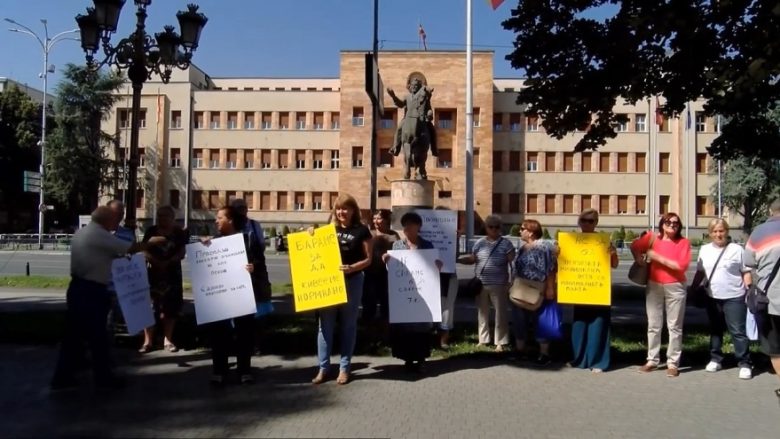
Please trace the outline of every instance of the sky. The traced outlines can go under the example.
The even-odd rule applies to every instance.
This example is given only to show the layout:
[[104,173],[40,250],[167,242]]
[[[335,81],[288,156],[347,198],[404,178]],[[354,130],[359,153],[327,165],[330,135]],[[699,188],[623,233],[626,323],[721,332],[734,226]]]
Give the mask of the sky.
[[[192,62],[213,77],[338,77],[339,50],[371,49],[373,34],[373,0],[153,0],[148,10],[147,33],[160,32],[165,24],[179,25],[174,13],[185,8],[187,3],[197,3],[209,19]],[[466,0],[379,0],[379,29],[380,49],[419,49],[418,24],[422,24],[425,30],[429,49],[465,49],[465,20]],[[49,35],[77,28],[74,17],[93,4],[90,0],[0,0],[0,18],[10,18],[43,35],[44,29],[40,19],[47,19]],[[494,73],[496,77],[520,77],[519,72],[512,70],[504,56],[512,50],[513,34],[501,28],[501,22],[508,17],[517,0],[508,0],[494,12],[484,0],[473,0],[473,41],[475,49],[496,51]],[[13,24],[0,20],[0,76],[7,77],[40,89],[43,81],[37,76],[43,69],[43,50],[32,36],[7,31]],[[54,46],[48,58],[58,69],[49,76],[50,91],[61,78],[60,72],[66,63],[84,64],[84,56],[78,41],[64,40]],[[127,0],[121,14],[119,29],[112,42],[130,34],[135,25],[133,0]]]

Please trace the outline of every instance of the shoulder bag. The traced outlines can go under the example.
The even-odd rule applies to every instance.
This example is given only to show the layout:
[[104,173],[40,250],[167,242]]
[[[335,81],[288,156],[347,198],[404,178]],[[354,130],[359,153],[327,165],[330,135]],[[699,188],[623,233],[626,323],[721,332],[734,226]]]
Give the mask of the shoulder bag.
[[769,299],[767,295],[768,290],[780,268],[780,259],[774,264],[774,267],[764,286],[764,289],[759,288],[756,282],[749,286],[746,296],[746,303],[749,310],[755,316],[760,330],[761,326],[761,320],[765,320],[764,318],[768,311]]
[[727,249],[729,244],[728,243],[720,253],[708,277],[706,278],[705,283],[700,285],[696,288],[689,291],[688,298],[688,303],[691,303],[694,307],[701,308],[706,308],[708,302],[712,299],[712,295],[710,287],[711,280],[720,260]]
[[459,280],[458,297],[467,297],[474,298],[482,292],[483,286],[482,282],[479,278],[483,273],[490,258],[495,251],[499,246],[504,237],[500,237],[495,246],[490,252],[486,261],[478,275],[476,275],[469,279]]
[[[646,263],[644,265],[640,265],[635,261],[631,266],[628,273],[628,278],[634,283],[643,286],[647,285],[648,280],[649,276],[649,262],[645,254],[644,258]],[[649,232],[654,234],[651,236],[648,251],[651,250],[655,240],[655,235],[653,232]]]

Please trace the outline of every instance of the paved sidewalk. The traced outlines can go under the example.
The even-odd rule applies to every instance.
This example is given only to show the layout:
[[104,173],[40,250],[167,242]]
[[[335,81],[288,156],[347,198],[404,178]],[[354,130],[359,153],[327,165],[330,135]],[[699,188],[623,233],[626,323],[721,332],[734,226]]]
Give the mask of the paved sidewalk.
[[317,387],[307,384],[314,373],[314,357],[291,358],[255,357],[253,362],[260,380],[253,386],[229,385],[223,389],[211,389],[207,382],[211,370],[206,352],[154,353],[141,357],[123,350],[118,361],[130,381],[127,389],[111,395],[97,395],[87,385],[78,390],[51,395],[46,387],[56,355],[55,348],[1,345],[0,368],[3,390],[0,394],[0,436],[111,437],[313,437],[483,438],[488,437],[553,438],[777,438],[780,433],[780,406],[771,391],[779,385],[776,377],[764,373],[749,381],[737,380],[735,368],[712,374],[699,370],[684,370],[678,379],[667,379],[662,371],[644,375],[630,367],[602,374],[563,368],[542,371],[492,358],[441,360],[429,362],[426,375],[416,381],[400,371],[399,361],[387,358],[355,357],[355,380],[347,386],[338,386],[332,381]]

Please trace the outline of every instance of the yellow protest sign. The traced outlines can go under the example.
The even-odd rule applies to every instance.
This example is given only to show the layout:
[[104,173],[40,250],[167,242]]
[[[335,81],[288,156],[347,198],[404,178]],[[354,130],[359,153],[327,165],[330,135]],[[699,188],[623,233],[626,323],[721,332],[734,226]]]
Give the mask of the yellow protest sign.
[[604,233],[559,233],[558,237],[560,252],[558,259],[557,286],[558,290],[558,302],[566,304],[605,305],[611,305],[611,272],[609,251],[610,241],[609,236]]
[[295,308],[296,312],[311,310],[346,303],[347,295],[344,274],[339,270],[341,259],[335,226],[332,224],[315,229],[313,236],[306,232],[291,233],[287,235]]

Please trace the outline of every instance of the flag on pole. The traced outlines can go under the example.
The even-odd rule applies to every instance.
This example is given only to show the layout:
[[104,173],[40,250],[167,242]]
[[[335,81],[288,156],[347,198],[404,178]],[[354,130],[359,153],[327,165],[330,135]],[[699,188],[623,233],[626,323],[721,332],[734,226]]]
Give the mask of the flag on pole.
[[493,10],[495,10],[505,1],[503,0],[487,0],[488,4],[490,5]]
[[691,128],[692,123],[692,119],[691,115],[690,106],[687,106],[686,123],[686,130],[690,130]]
[[664,116],[661,110],[661,107],[660,102],[658,97],[656,95],[656,104],[655,115],[656,123],[658,126],[662,126],[664,122]]
[[427,50],[426,34],[422,24],[419,24],[418,34],[419,34],[420,41],[424,49],[424,50],[428,51]]

